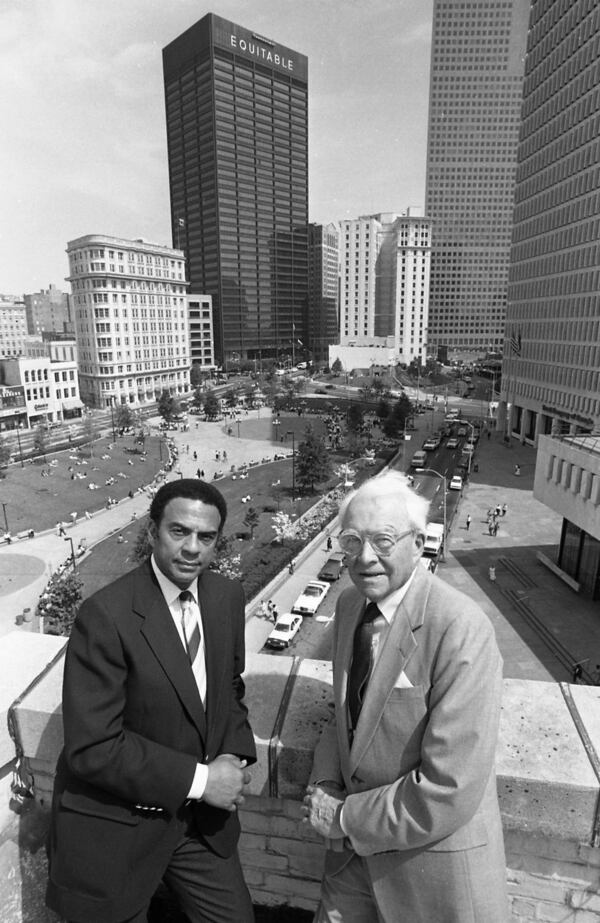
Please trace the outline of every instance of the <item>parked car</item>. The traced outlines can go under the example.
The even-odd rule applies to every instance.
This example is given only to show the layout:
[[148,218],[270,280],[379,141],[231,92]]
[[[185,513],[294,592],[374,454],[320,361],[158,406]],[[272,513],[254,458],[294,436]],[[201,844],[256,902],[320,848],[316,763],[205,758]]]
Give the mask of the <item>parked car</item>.
[[443,548],[444,536],[444,528],[443,524],[429,522],[427,526],[424,544],[423,554],[427,557],[432,557],[437,558]]
[[318,580],[332,582],[338,580],[344,567],[344,557],[343,553],[335,553],[329,557],[321,569],[318,574]]
[[292,608],[292,613],[300,613],[304,615],[314,615],[327,593],[330,587],[328,582],[318,580],[309,582],[302,593],[295,602]]
[[298,632],[301,626],[303,620],[301,614],[285,613],[279,617],[273,629],[267,638],[266,645],[273,648],[278,649],[287,648]]
[[460,439],[456,437],[452,437],[448,439],[446,443],[446,447],[450,449],[455,449],[459,447],[460,443]]
[[463,484],[463,480],[461,476],[455,475],[451,478],[449,485],[449,489],[454,490],[462,490]]

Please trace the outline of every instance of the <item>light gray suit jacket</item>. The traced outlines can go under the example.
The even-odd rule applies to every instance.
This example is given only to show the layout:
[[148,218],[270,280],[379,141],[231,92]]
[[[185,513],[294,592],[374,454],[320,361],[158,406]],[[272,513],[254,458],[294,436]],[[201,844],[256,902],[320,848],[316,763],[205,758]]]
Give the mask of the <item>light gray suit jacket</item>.
[[[497,799],[494,763],[502,693],[502,663],[491,622],[471,600],[418,566],[407,594],[399,605],[372,675],[352,744],[349,733],[347,691],[354,633],[366,602],[354,587],[341,594],[335,616],[333,673],[335,712],[332,722],[325,728],[315,752],[312,780],[336,780],[347,792],[342,821],[353,852],[366,858],[378,906],[397,907],[397,920],[454,923],[505,923],[508,915],[503,840]],[[339,863],[348,862],[348,854],[341,853]]]

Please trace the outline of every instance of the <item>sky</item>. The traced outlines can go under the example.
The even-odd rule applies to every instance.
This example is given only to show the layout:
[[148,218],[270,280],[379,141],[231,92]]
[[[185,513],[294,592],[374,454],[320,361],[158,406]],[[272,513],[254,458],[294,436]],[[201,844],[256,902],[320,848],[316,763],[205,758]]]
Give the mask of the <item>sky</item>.
[[309,220],[322,223],[379,212],[401,212],[424,203],[432,0],[214,0],[210,5],[189,0],[4,0],[0,6],[0,120],[3,141],[0,147],[0,293],[33,293],[53,284],[68,292],[66,242],[92,232],[171,245],[167,155],[161,49],[210,11],[306,55],[309,60]]

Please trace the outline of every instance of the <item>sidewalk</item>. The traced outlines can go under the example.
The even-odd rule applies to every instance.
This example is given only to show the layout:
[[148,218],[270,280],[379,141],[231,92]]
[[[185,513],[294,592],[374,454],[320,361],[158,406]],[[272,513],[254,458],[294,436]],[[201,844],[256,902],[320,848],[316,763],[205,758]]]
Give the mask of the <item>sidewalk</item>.
[[[440,577],[478,601],[494,623],[505,664],[505,677],[535,680],[558,681],[571,680],[572,665],[582,661],[584,670],[593,673],[600,660],[600,610],[597,602],[579,595],[539,562],[536,552],[541,551],[556,561],[563,519],[532,497],[536,450],[513,441],[510,448],[505,447],[499,434],[493,433],[489,441],[485,436],[480,440],[476,457],[478,472],[471,474],[449,535],[447,561],[439,565],[437,572]],[[499,519],[497,536],[490,536],[487,529],[487,509],[507,503],[507,514]],[[496,580],[493,584],[489,576],[489,565],[495,566]],[[514,474],[514,465],[520,465],[520,477]],[[466,528],[466,516],[471,515],[470,530]]]

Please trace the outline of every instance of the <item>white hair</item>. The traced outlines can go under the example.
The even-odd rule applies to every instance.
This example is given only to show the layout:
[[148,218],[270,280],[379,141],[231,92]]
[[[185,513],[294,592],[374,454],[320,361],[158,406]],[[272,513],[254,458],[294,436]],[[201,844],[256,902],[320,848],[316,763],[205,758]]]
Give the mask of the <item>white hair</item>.
[[406,525],[416,532],[425,536],[430,502],[426,498],[416,493],[406,475],[398,471],[388,471],[366,481],[358,488],[346,496],[339,509],[339,520],[342,525],[350,504],[358,496],[369,496],[378,497],[383,495],[393,502],[398,502],[404,505],[408,521]]

